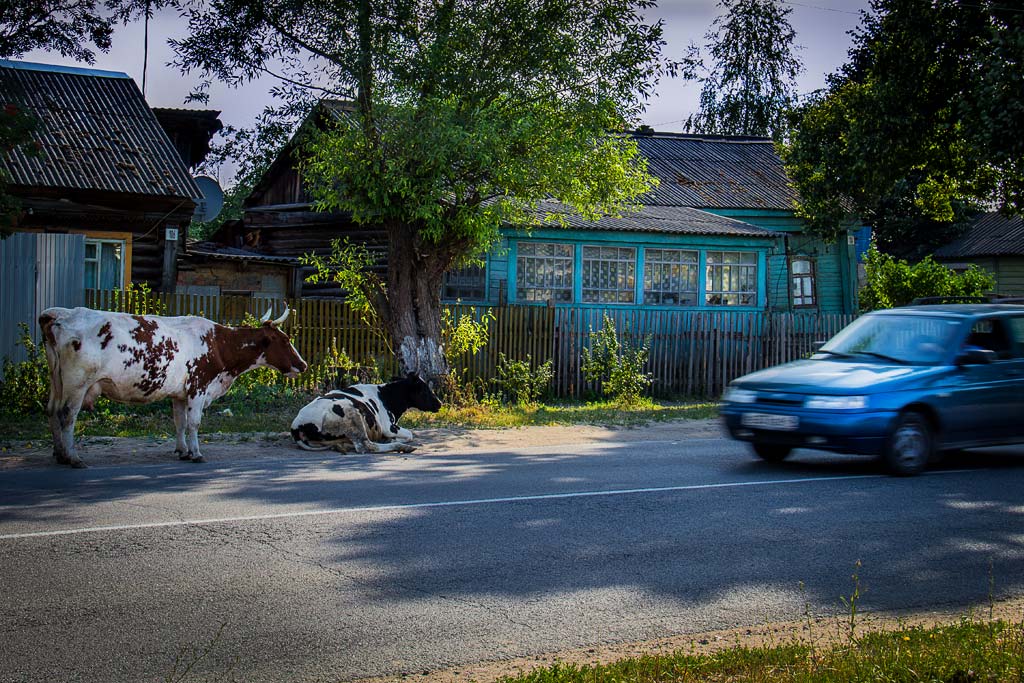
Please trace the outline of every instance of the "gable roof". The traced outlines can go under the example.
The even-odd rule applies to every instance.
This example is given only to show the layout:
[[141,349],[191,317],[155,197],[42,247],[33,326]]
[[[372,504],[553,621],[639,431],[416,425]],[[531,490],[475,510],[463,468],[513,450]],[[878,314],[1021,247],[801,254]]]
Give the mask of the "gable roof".
[[936,250],[934,256],[939,259],[949,259],[991,256],[1024,256],[1024,219],[1020,216],[1007,217],[995,212],[981,213],[973,219],[966,232],[959,239]]
[[781,160],[775,150],[774,144],[769,138],[701,135],[656,132],[652,134],[634,134],[640,151],[648,160],[648,171],[662,180],[660,186],[639,200],[645,204],[668,206],[688,206],[697,208],[793,210],[797,194],[790,185]]
[[202,196],[176,150],[133,80],[124,73],[14,61],[0,60],[0,101],[24,108],[39,121],[32,138],[39,144],[39,155],[31,156],[18,149],[2,156],[0,163],[9,175],[12,189],[22,186],[101,191],[188,199]]

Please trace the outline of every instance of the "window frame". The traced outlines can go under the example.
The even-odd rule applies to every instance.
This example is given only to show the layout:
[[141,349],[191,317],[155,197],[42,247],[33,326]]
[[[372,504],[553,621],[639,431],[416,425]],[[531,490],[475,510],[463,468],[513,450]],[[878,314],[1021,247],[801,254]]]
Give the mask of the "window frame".
[[[717,308],[744,308],[757,307],[760,299],[760,284],[761,272],[759,252],[750,250],[709,249],[703,251],[703,306]],[[750,270],[753,274],[753,289],[747,290],[716,289],[712,289],[714,278],[712,269],[722,269],[722,279],[726,274],[726,268],[730,269],[728,280],[732,282],[731,268],[741,269],[741,273],[738,277],[742,281],[742,272]],[[728,303],[724,301],[717,303],[712,302],[711,298],[716,295],[722,297],[737,296],[737,303]],[[741,260],[737,263],[725,263],[725,254],[738,254]],[[711,263],[711,254],[721,254],[723,260],[719,263]],[[744,303],[741,298],[749,295],[751,299],[750,303]],[[752,257],[752,262],[743,262],[743,257]]]
[[[817,282],[817,267],[815,259],[808,256],[800,255],[792,255],[789,260],[789,293],[791,306],[794,308],[802,308],[806,309],[818,307]],[[812,303],[797,303],[797,298],[806,298],[806,295],[796,296],[794,288],[794,282],[798,279],[802,281],[806,280],[810,280],[811,292],[810,297]],[[793,268],[794,264],[800,262],[808,262],[810,271],[807,273],[795,273]]]
[[[641,285],[642,305],[661,307],[699,307],[701,299],[701,250],[696,248],[658,247],[644,247],[644,258],[642,280]],[[680,270],[692,268],[692,278],[688,276],[686,280],[692,279],[693,285],[693,290],[683,289],[674,290],[662,289],[648,289],[648,268],[653,265],[664,267],[678,266]],[[663,260],[651,261],[651,252],[674,252],[680,254],[680,260],[675,263]],[[674,303],[665,303],[664,298],[668,295],[676,295],[678,300]],[[660,301],[654,302],[648,300],[648,293],[660,295]],[[681,259],[683,254],[693,254],[692,262]],[[686,294],[692,293],[692,303],[688,303],[683,300]],[[653,286],[653,273],[650,279]]]
[[[550,300],[555,303],[570,304],[575,303],[575,271],[577,248],[575,243],[546,240],[519,240],[516,244],[515,264],[516,270],[515,277],[516,293],[516,302],[543,303]],[[557,278],[561,283],[556,287],[553,282],[549,284],[541,283],[528,283],[526,279],[528,270],[525,263],[526,259],[534,259],[567,265],[567,271],[560,274],[551,273],[552,280]],[[568,255],[539,256],[535,254],[523,254],[523,247],[535,248],[549,245],[558,248],[568,248]],[[568,298],[563,299],[552,296],[541,297],[534,295],[528,297],[527,292],[551,292],[568,292]]]
[[[581,256],[580,303],[587,304],[612,305],[636,305],[638,246],[623,246],[616,244],[603,245],[599,244],[582,244],[581,249]],[[616,287],[612,288],[588,287],[586,281],[589,261],[591,275],[593,279],[594,264],[598,264],[598,271],[602,264],[614,264],[619,267],[625,264],[627,271],[624,275],[628,282],[623,288]],[[600,294],[611,292],[617,295],[614,300],[600,300]],[[615,258],[604,258],[604,249],[613,249],[617,252]],[[596,249],[601,251],[597,258],[587,257],[587,249]],[[587,298],[587,292],[596,292],[599,298],[592,300]],[[621,258],[622,252],[631,252],[632,256],[629,260]],[[624,301],[618,297],[624,294],[628,294],[630,300]],[[615,277],[616,283],[621,279],[617,273]]]
[[[104,244],[115,244],[120,246],[120,265],[119,284],[114,288],[122,290],[127,286],[127,279],[129,272],[127,263],[130,253],[130,248],[128,240],[124,238],[102,236],[91,236],[87,234],[84,241],[86,253],[84,257],[84,269],[87,270],[90,263],[96,263],[95,289],[100,289],[99,285],[102,281],[102,248]],[[96,246],[96,255],[92,258],[88,258],[88,249],[91,244]]]
[[[469,264],[460,268],[448,270],[443,275],[441,290],[441,300],[449,302],[461,301],[472,302],[484,302],[488,301],[489,280],[489,263],[486,256],[481,256],[482,264]],[[448,278],[454,274],[472,268],[480,268],[480,287],[479,285],[480,296],[449,296],[447,290],[450,285]],[[463,289],[469,289],[464,285],[458,285]]]

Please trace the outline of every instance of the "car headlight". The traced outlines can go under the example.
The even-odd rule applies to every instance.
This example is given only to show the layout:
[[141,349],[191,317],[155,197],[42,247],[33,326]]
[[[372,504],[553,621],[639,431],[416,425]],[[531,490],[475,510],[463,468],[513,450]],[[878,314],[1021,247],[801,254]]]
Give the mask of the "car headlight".
[[723,395],[722,400],[726,402],[741,403],[754,403],[757,398],[757,393],[753,391],[738,388],[728,387]]
[[868,403],[867,396],[808,396],[805,401],[804,406],[809,409],[832,410],[854,410],[866,408]]

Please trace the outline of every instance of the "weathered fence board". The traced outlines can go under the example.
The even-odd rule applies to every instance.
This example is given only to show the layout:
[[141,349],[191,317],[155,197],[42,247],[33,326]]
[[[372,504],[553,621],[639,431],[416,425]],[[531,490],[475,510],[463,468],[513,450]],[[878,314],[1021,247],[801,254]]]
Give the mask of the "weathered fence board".
[[[490,311],[489,342],[478,354],[466,354],[455,362],[459,371],[465,370],[468,379],[494,379],[501,353],[510,360],[530,360],[534,366],[553,358],[554,364],[553,392],[562,397],[584,397],[597,388],[584,380],[581,366],[582,350],[589,347],[591,332],[601,329],[605,314],[613,320],[620,339],[650,346],[646,369],[654,377],[653,393],[658,396],[681,395],[716,398],[734,377],[814,353],[816,342],[827,340],[856,316],[831,314],[668,310],[656,311],[516,305],[491,308],[458,304],[450,309],[455,320],[469,314],[479,321]],[[299,380],[303,386],[320,388],[331,383],[338,369],[331,363],[334,353],[343,352],[358,366],[376,365],[386,378],[398,369],[388,344],[343,302],[320,299],[287,300],[263,298],[86,290],[86,306],[137,313],[158,312],[168,315],[202,315],[222,324],[239,325],[247,315],[257,318],[271,307],[276,318],[286,305],[293,310],[286,327],[298,350],[314,370]]]

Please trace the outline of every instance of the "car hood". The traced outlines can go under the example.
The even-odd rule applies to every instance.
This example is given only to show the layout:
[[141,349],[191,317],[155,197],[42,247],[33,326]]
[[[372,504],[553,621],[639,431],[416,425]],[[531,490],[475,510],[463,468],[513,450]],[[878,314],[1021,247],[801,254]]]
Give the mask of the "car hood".
[[734,381],[733,386],[755,390],[783,391],[805,394],[869,394],[908,388],[935,376],[948,373],[949,368],[942,366],[913,366],[893,364],[856,362],[832,360],[799,360],[746,375]]

